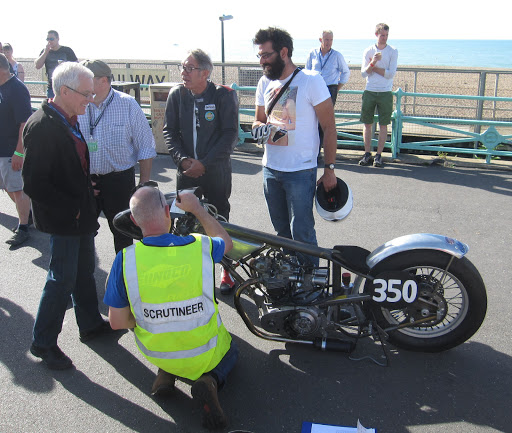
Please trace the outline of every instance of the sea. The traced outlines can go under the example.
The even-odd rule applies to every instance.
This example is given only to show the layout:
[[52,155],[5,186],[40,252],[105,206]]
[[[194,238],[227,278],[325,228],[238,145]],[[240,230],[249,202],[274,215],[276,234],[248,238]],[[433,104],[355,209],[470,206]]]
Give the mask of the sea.
[[[398,59],[399,66],[442,66],[472,68],[491,68],[508,69],[512,68],[512,40],[437,40],[389,39],[389,44],[398,49],[399,54]],[[375,43],[375,39],[356,39],[338,40],[334,39],[333,48],[341,52],[348,64],[360,65],[362,60],[362,53],[369,46]],[[257,47],[253,47],[249,42],[241,40],[230,40],[225,42],[225,62],[257,62]],[[309,52],[314,48],[319,47],[318,39],[294,39],[294,45],[293,60],[297,63],[305,63]],[[215,61],[221,57],[213,50],[212,56]]]

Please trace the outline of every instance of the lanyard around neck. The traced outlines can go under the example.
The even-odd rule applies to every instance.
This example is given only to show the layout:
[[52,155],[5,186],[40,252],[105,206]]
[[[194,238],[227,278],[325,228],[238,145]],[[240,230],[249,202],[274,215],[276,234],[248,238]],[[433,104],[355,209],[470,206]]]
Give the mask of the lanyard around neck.
[[328,54],[327,58],[323,64],[322,63],[322,53],[320,48],[320,53],[319,60],[321,68],[322,71],[323,69],[323,68],[328,61],[332,53],[332,49],[331,48]]
[[106,110],[112,101],[115,95],[115,94],[112,90],[112,93],[110,97],[106,103],[103,109],[100,113],[93,124],[92,119],[92,110],[90,106],[88,107],[89,113],[89,118],[90,134],[92,138],[94,130],[100,121],[104,114]]
[[79,128],[78,122],[75,126],[72,126],[65,116],[60,112],[53,106],[50,104],[48,104],[48,107],[54,111],[62,120],[63,122],[68,128],[73,135],[82,141],[85,142],[85,140]]

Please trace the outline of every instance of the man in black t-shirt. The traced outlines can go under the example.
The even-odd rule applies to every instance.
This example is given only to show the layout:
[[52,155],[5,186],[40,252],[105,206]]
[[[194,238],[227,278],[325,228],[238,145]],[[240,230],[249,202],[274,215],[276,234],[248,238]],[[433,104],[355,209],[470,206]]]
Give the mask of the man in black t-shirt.
[[48,79],[48,85],[47,94],[48,98],[54,98],[54,93],[52,87],[52,75],[55,68],[62,62],[68,61],[75,62],[77,61],[77,57],[71,48],[59,45],[59,36],[58,32],[54,30],[49,30],[47,37],[47,45],[41,52],[39,57],[35,62],[36,69],[40,69],[45,66]]

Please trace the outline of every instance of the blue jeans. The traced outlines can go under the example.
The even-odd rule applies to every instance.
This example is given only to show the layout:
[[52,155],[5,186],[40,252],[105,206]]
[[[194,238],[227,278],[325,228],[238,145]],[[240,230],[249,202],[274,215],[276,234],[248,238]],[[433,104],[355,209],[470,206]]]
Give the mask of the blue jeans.
[[[309,169],[293,172],[283,172],[264,167],[263,171],[264,183],[264,193],[271,220],[277,235],[310,244],[317,245],[316,233],[314,228],[313,203],[315,194],[317,171],[316,167]],[[303,264],[309,264],[318,265],[319,261],[318,257],[306,256],[298,253],[299,261]]]
[[212,374],[217,380],[219,391],[223,387],[226,381],[228,375],[231,371],[236,363],[238,356],[239,349],[236,343],[232,338],[230,348],[216,367],[208,373]]
[[103,320],[99,312],[95,281],[94,277],[95,261],[94,234],[73,236],[50,235],[50,248],[51,258],[45,286],[42,295],[33,330],[33,344],[39,347],[46,348],[56,345],[58,336],[61,330],[70,294],[72,298],[77,322],[80,331],[85,332],[92,330],[101,324]]

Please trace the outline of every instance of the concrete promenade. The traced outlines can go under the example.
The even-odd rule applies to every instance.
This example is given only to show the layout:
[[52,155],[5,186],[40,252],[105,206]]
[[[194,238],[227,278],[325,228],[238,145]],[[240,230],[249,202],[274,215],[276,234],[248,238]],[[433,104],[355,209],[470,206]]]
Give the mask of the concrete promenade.
[[[468,257],[479,270],[487,286],[489,311],[481,329],[470,341],[448,352],[437,354],[412,353],[391,348],[391,365],[385,369],[368,360],[353,361],[345,354],[317,351],[309,347],[261,340],[250,333],[234,309],[232,299],[219,296],[220,310],[224,322],[240,346],[240,360],[219,398],[232,423],[225,432],[244,430],[256,433],[300,433],[302,421],[350,426],[355,426],[358,418],[367,427],[375,427],[378,433],[449,433],[512,432],[512,334],[510,253],[512,242],[510,219],[512,212],[512,175],[509,164],[486,165],[478,162],[449,159],[448,164],[428,157],[402,156],[400,162],[388,162],[383,169],[357,166],[361,152],[339,151],[336,174],[349,184],[354,194],[354,209],[344,222],[330,223],[317,217],[317,235],[320,246],[330,247],[335,244],[358,245],[372,250],[388,240],[406,234],[424,232],[438,233],[457,238],[470,246]],[[178,382],[175,395],[167,399],[153,398],[148,394],[156,371],[138,352],[130,332],[121,332],[84,344],[80,343],[73,311],[68,311],[59,341],[60,348],[73,359],[75,369],[58,372],[48,370],[28,352],[32,328],[47,270],[49,255],[48,235],[30,229],[31,239],[21,246],[12,250],[4,243],[16,222],[14,206],[6,194],[0,194],[0,381],[0,432],[168,432],[191,433],[204,432],[200,424],[200,409],[192,402],[189,384]],[[232,223],[273,233],[263,196],[260,157],[252,146],[238,148],[233,158]],[[104,217],[96,240],[97,258],[96,278],[99,298],[103,298],[105,281],[114,257],[113,241]],[[164,193],[175,190],[176,171],[170,157],[159,155],[155,160],[152,177]],[[382,362],[380,348],[367,338],[358,345],[352,357],[370,356]],[[107,308],[101,303],[101,310],[106,315]]]

